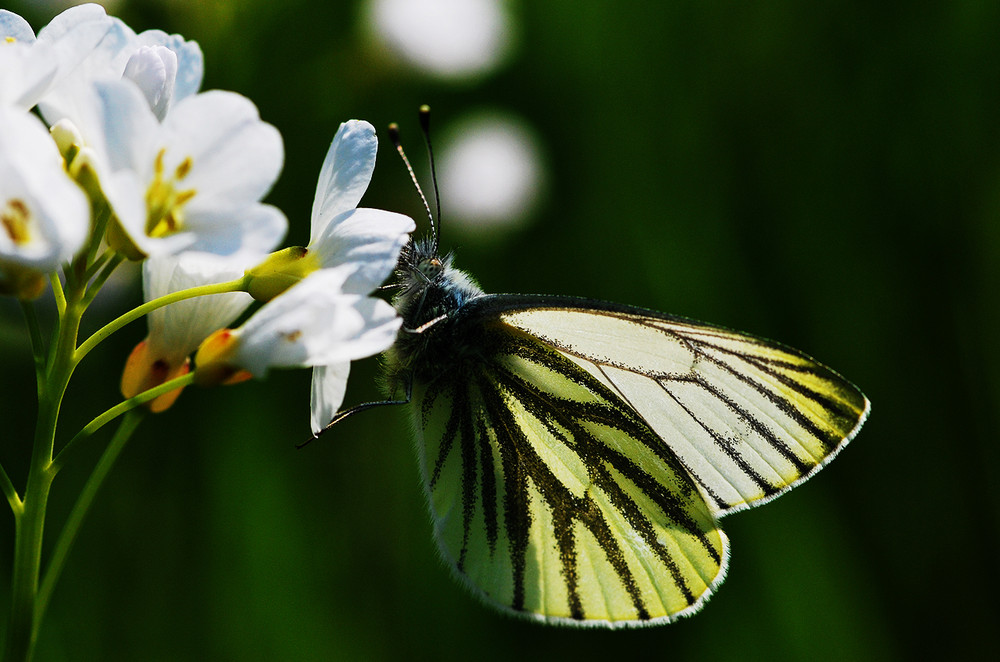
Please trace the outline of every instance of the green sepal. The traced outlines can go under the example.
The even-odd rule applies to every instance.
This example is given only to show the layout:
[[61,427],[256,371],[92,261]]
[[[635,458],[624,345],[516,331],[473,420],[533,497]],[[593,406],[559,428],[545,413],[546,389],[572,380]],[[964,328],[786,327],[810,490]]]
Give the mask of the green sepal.
[[316,258],[307,248],[297,246],[283,249],[273,253],[259,265],[247,271],[246,275],[249,279],[245,290],[257,301],[265,302],[269,301],[300,281],[320,267]]

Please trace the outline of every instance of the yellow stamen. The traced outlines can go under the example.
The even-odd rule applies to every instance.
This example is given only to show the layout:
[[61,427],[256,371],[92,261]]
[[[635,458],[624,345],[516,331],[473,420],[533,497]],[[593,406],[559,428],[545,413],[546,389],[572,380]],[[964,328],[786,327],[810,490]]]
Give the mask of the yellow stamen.
[[180,180],[187,176],[193,166],[193,162],[190,156],[188,156],[178,165],[175,171],[175,179]]
[[169,180],[164,177],[164,160],[166,148],[159,151],[154,162],[154,177],[147,190],[146,198],[147,206],[146,234],[153,238],[160,238],[184,230],[184,215],[182,207],[196,195],[196,189],[177,190],[176,184],[190,173],[194,162],[189,155],[175,169],[174,176]]
[[27,205],[21,199],[10,199],[0,214],[0,225],[14,244],[19,245],[27,244],[31,240],[30,226],[31,214]]

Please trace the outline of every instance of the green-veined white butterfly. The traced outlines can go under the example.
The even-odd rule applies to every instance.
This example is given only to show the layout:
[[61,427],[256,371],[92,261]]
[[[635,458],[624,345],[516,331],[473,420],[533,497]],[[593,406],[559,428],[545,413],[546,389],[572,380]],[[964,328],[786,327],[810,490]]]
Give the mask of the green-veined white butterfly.
[[439,551],[461,580],[486,601],[504,610],[551,623],[615,626],[661,623],[695,612],[724,579],[728,557],[728,540],[718,524],[719,517],[778,497],[819,470],[857,433],[869,412],[869,402],[858,389],[835,372],[798,351],[761,338],[649,310],[580,298],[528,295],[487,295],[439,249],[433,227],[431,239],[410,241],[398,259],[395,305],[404,322],[394,346],[385,355],[387,386],[393,401],[364,404],[339,414],[330,425],[372,405],[409,403],[415,422],[420,467]]

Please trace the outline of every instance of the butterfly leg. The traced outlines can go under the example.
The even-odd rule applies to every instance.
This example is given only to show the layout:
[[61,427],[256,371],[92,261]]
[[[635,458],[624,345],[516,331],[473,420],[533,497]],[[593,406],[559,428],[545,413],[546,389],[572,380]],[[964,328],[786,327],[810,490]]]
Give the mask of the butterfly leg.
[[295,446],[298,449],[302,448],[329,430],[335,425],[350,416],[357,413],[380,406],[399,405],[409,404],[411,400],[412,388],[412,381],[408,380],[406,384],[405,393],[405,398],[400,400],[386,400],[363,403],[337,413],[329,423],[321,430],[305,441]]

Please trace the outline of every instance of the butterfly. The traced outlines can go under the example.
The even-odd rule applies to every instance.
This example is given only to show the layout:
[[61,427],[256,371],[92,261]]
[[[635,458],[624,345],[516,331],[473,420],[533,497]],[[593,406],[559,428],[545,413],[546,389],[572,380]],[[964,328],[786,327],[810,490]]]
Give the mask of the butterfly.
[[697,611],[725,578],[730,545],[718,518],[774,499],[815,474],[857,434],[871,407],[866,397],[843,377],[803,353],[774,342],[717,326],[625,305],[564,296],[485,294],[468,274],[453,267],[453,255],[439,255],[437,235],[405,245],[396,268],[394,305],[404,322],[395,344],[384,356],[386,390],[403,398],[361,405],[338,415],[331,425],[350,414],[375,405],[408,403],[413,416],[420,470],[439,551],[458,579],[486,602],[502,610],[549,623],[618,627],[669,622]]

